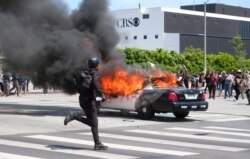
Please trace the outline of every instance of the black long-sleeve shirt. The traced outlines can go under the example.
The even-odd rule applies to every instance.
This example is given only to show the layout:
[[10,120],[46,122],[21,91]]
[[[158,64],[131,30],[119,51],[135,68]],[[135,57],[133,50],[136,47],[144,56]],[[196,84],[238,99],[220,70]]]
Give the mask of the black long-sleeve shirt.
[[80,93],[80,96],[86,99],[91,100],[95,100],[97,96],[102,97],[103,95],[103,94],[100,84],[100,74],[97,69],[98,68],[92,68],[89,70],[91,77],[92,75],[92,79],[91,88],[90,87],[89,91],[82,93]]

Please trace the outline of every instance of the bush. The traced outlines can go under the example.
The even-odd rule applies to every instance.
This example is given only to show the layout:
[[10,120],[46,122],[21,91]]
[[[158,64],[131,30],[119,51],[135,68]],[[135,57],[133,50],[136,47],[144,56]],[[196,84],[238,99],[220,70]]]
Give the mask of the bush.
[[[144,68],[150,67],[150,63],[154,63],[154,64],[158,65],[166,71],[177,72],[183,69],[184,65],[185,65],[191,75],[199,74],[200,72],[204,70],[204,61],[203,63],[204,52],[200,49],[195,48],[189,47],[179,54],[173,51],[170,52],[164,49],[148,50],[134,48],[118,49],[125,54],[125,62],[129,65],[138,66]],[[236,59],[232,54],[222,52],[218,54],[207,54],[207,71],[215,70],[220,72],[225,71],[229,72],[234,71],[238,69]],[[245,59],[241,62],[243,62],[244,70],[250,70],[250,59]]]

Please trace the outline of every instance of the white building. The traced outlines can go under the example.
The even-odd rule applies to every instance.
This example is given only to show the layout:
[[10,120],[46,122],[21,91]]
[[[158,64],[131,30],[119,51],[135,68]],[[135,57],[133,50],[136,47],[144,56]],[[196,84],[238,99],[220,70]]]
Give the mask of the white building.
[[[120,35],[120,42],[118,47],[123,47],[121,48],[128,47],[142,48],[149,49],[162,48],[166,48],[166,46],[164,46],[164,40],[167,38],[164,38],[164,12],[160,9],[162,8],[151,8],[149,9],[132,9],[116,11],[115,10],[114,14],[116,18],[116,26]],[[175,49],[178,48],[178,43],[177,46],[173,46],[169,48]]]
[[[172,9],[159,7],[157,8],[142,8],[122,10],[112,12],[116,20],[116,26],[120,36],[120,41],[118,47],[122,48],[129,47],[139,48],[153,50],[159,48],[163,48],[170,51],[172,50],[179,52],[192,45],[194,47],[203,49],[204,43],[204,13],[202,10],[203,5],[198,5],[194,6],[181,6],[185,9]],[[207,4],[207,48],[208,52],[213,53],[222,52],[220,51],[228,52],[233,51],[228,41],[237,35],[241,35],[245,43],[249,44],[249,45],[245,45],[250,52],[250,9],[242,8],[219,4]],[[231,9],[238,9],[237,12]],[[195,11],[190,9],[190,8],[195,9]],[[242,14],[238,14],[242,11]]]

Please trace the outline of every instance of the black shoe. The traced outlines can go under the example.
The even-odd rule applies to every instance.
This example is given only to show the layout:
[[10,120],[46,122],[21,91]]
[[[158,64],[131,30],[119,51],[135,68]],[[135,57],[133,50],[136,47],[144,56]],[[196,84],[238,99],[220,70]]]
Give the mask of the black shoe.
[[235,100],[237,100],[239,99],[235,96],[234,95]]
[[95,144],[94,149],[95,150],[107,150],[108,148],[108,146],[101,144]]
[[64,120],[64,125],[66,125],[73,120],[74,116],[73,117],[73,112],[69,111]]

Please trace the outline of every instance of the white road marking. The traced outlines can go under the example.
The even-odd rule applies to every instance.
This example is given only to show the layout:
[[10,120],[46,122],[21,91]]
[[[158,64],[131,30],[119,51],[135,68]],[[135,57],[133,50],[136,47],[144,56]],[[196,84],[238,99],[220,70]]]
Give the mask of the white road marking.
[[185,128],[181,128],[176,127],[172,128],[165,128],[170,130],[185,131],[192,132],[207,133],[212,133],[221,134],[228,135],[239,136],[250,137],[250,134],[243,133],[233,132],[223,131],[211,130],[197,129]]
[[175,133],[165,132],[156,131],[142,130],[141,129],[139,130],[135,129],[137,130],[126,130],[126,132],[139,133],[147,134],[152,135],[169,136],[173,137],[188,138],[203,140],[207,140],[218,141],[224,142],[241,143],[250,144],[250,140],[237,139],[229,138],[216,137],[208,136],[202,136],[186,134]]
[[226,127],[220,127],[212,126],[208,126],[203,128],[210,129],[223,130],[236,131],[246,132],[250,132],[250,130],[246,129],[230,128]]
[[250,120],[250,118],[246,117],[242,117],[238,118],[231,118],[219,119],[209,120],[207,121],[219,122],[223,122],[236,121],[249,120]]
[[191,114],[188,116],[189,118],[196,117],[200,117],[205,118],[206,117],[207,118],[212,117],[210,118],[219,117],[226,117],[229,115],[219,114],[209,114],[205,113],[207,114],[203,113],[205,114]]
[[24,142],[14,141],[10,140],[6,140],[0,139],[0,145],[4,145],[9,146],[26,148],[33,149],[41,150],[45,151],[61,153],[78,155],[92,157],[107,159],[130,159],[139,158],[137,157],[124,155],[120,155],[109,153],[102,152],[98,151],[90,150],[81,150],[63,149],[59,149],[48,147],[48,145],[36,144]]
[[[184,156],[192,155],[196,155],[199,153],[188,152],[178,151],[162,149],[151,148],[135,146],[122,145],[120,144],[106,143],[110,148],[114,149],[118,149],[136,151],[150,153],[163,154],[167,155]],[[93,145],[93,142],[91,141],[75,139],[69,138],[59,137],[44,135],[35,135],[31,136],[27,136],[27,137],[32,138],[45,140],[56,141],[72,143],[76,144],[87,145]]]
[[0,152],[0,158],[3,159],[43,159],[41,158],[31,157],[20,155],[13,154],[5,153]]
[[[137,137],[121,135],[112,134],[102,133],[101,136],[104,137],[116,139],[129,140],[131,141],[144,142],[157,144],[168,145],[180,146],[185,147],[189,147],[203,149],[219,150],[224,151],[236,152],[248,150],[248,149],[236,147],[232,147],[222,146],[215,145],[201,144],[186,142],[182,142],[169,140],[155,139],[149,138]],[[93,135],[90,133],[81,133],[79,134],[86,135]]]

